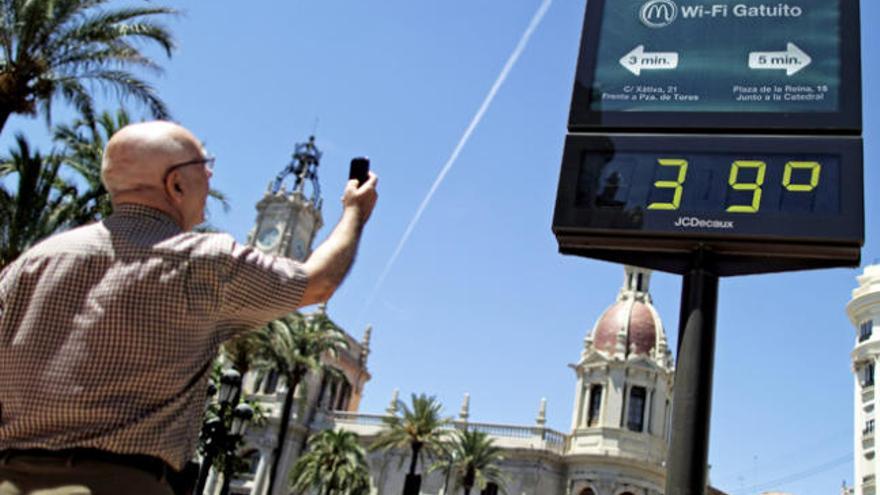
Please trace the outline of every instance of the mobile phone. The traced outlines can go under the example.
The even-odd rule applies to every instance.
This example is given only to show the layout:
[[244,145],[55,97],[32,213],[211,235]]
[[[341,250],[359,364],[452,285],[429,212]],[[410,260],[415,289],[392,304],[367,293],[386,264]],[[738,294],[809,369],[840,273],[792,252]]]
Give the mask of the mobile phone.
[[350,167],[349,179],[356,179],[358,182],[358,187],[364,184],[368,178],[370,163],[369,158],[365,157],[356,157],[351,160]]

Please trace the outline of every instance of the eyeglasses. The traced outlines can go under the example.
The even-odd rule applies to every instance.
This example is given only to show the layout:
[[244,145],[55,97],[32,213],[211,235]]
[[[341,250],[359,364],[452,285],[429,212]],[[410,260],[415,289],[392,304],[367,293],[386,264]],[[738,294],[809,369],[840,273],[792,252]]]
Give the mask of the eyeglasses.
[[214,169],[216,158],[211,156],[187,161],[173,164],[168,168],[164,174],[163,179],[163,184],[170,174],[170,173],[177,169],[187,166],[195,164],[203,164],[208,171],[212,173]]
[[166,171],[166,175],[175,170],[182,167],[194,164],[204,164],[206,168],[209,172],[213,172],[216,157],[206,157],[183,162],[172,164]]

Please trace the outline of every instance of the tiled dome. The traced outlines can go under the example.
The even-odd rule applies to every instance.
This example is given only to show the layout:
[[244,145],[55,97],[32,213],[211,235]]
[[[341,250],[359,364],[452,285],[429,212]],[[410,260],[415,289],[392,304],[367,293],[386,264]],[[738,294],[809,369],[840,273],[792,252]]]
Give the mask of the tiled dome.
[[609,354],[621,353],[626,356],[633,354],[652,356],[658,347],[662,347],[659,351],[662,356],[667,353],[665,337],[660,319],[652,305],[648,289],[651,271],[639,268],[627,266],[625,270],[625,279],[616,302],[605,311],[599,319],[588,338],[589,348]]
[[647,304],[637,301],[629,301],[624,300],[614,303],[600,318],[593,331],[593,342],[596,349],[612,354],[616,349],[618,333],[627,332],[625,347],[627,353],[648,354],[655,348],[657,341],[657,332],[654,314]]

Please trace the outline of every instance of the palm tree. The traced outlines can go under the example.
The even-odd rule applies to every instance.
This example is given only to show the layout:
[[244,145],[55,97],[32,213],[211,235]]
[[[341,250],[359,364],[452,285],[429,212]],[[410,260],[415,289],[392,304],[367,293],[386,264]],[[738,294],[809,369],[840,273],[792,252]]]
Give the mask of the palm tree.
[[59,172],[62,162],[62,156],[54,153],[45,156],[36,150],[32,151],[27,139],[20,133],[16,137],[16,147],[11,150],[8,156],[0,157],[0,177],[18,181],[13,192],[9,190],[0,182],[0,270],[32,245],[66,225],[68,206],[75,198],[76,190],[74,186],[61,178]]
[[260,355],[257,360],[257,367],[265,371],[274,370],[286,380],[287,388],[283,405],[278,440],[273,457],[273,462],[269,475],[269,489],[267,493],[273,493],[280,462],[287,436],[295,391],[309,372],[331,372],[329,368],[322,363],[326,356],[335,357],[338,351],[348,347],[348,342],[339,328],[330,320],[323,308],[308,316],[296,312],[269,323],[264,331],[256,333]]
[[503,475],[498,465],[503,459],[500,448],[494,445],[493,441],[486,433],[478,431],[465,429],[464,431],[457,431],[454,439],[446,456],[432,466],[431,470],[441,469],[448,473],[454,474],[455,488],[462,487],[465,495],[469,495],[471,490],[475,486],[480,490],[484,489],[489,482],[495,483],[503,490]]
[[123,127],[131,123],[130,115],[121,107],[114,115],[104,111],[90,122],[88,118],[77,119],[68,125],[59,125],[54,130],[53,139],[65,148],[65,165],[76,172],[84,184],[85,190],[77,194],[77,198],[71,205],[71,227],[82,225],[107,217],[113,212],[109,196],[101,180],[101,165],[105,146],[110,137]]
[[366,454],[360,444],[356,433],[347,431],[326,430],[310,438],[307,452],[298,459],[291,472],[291,488],[300,494],[311,488],[321,495],[367,495],[370,490],[369,468],[366,459]]
[[60,97],[89,119],[93,117],[94,103],[90,89],[96,86],[114,91],[121,97],[133,97],[146,105],[156,118],[167,118],[168,110],[153,88],[126,69],[137,68],[160,73],[160,67],[135,46],[144,41],[155,43],[170,57],[175,46],[172,37],[165,27],[155,21],[157,16],[176,13],[173,9],[162,7],[132,7],[106,8],[107,0],[0,0],[0,132],[11,114],[35,115],[40,108],[49,122],[53,98]]
[[394,415],[383,418],[385,428],[377,437],[371,446],[371,450],[411,449],[411,457],[408,478],[413,479],[416,475],[417,462],[424,455],[437,458],[444,452],[446,442],[449,432],[448,427],[451,423],[451,419],[441,417],[441,404],[432,396],[411,394],[412,407],[399,400],[396,408],[403,413],[399,416]]

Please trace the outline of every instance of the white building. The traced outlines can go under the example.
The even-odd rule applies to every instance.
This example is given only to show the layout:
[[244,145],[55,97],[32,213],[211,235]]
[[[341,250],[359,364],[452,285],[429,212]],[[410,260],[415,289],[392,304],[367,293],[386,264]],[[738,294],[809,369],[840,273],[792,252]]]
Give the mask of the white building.
[[[488,432],[496,444],[504,449],[505,488],[509,494],[550,495],[658,495],[663,493],[673,371],[672,362],[661,320],[651,304],[649,289],[650,271],[627,266],[623,285],[616,300],[601,316],[585,338],[578,362],[572,366],[576,375],[571,428],[566,434],[545,427],[545,403],[541,403],[535,423],[531,425],[509,425],[468,422],[467,396],[455,426]],[[370,461],[377,494],[399,494],[402,490],[406,464],[400,466],[400,456],[408,456],[408,451],[390,455],[371,453]],[[382,428],[382,415],[331,412],[326,426],[356,431],[368,443]],[[436,472],[422,480],[422,494],[446,494],[444,473]]]
[[880,470],[880,462],[876,455],[875,424],[878,401],[875,389],[875,369],[880,358],[880,338],[875,331],[880,320],[880,265],[874,265],[866,268],[863,273],[857,278],[859,286],[853,290],[852,297],[846,308],[849,317],[855,329],[855,347],[851,355],[855,377],[854,388],[854,464],[855,468],[854,495],[874,495],[877,491],[877,475]]

